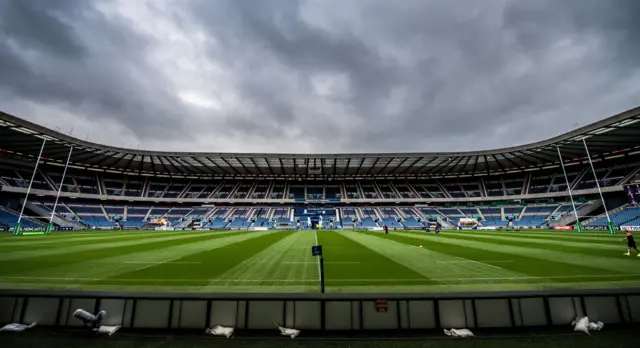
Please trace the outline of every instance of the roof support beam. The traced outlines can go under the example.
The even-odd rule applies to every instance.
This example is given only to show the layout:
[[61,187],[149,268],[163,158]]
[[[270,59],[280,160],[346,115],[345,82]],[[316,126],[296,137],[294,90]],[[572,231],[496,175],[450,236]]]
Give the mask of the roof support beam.
[[[211,171],[207,171],[203,168],[209,169],[205,166],[203,164],[201,169],[199,166],[197,166],[191,165],[191,164],[181,157],[174,157],[173,160],[178,163],[180,163],[183,167],[187,168],[191,168],[197,172],[193,174],[201,174],[208,175],[215,174]],[[191,157],[191,159],[195,161],[195,159]]]
[[[368,169],[367,168],[367,172],[363,175],[371,175],[371,171],[373,170],[380,160],[380,157],[377,157],[375,161],[372,166]],[[365,159],[363,157],[363,163]]]
[[155,167],[156,163],[155,158],[154,160],[154,156],[149,156],[149,157],[151,161],[151,168],[155,176],[156,174],[157,176],[157,172]]
[[297,166],[298,166],[296,158],[294,158],[296,157],[292,158],[293,162],[293,172],[294,178],[297,178]]
[[422,166],[415,171],[413,172],[410,173],[412,174],[417,174],[425,168],[430,164],[432,163],[440,157],[434,156],[436,157],[434,157]]
[[270,164],[268,160],[269,159],[265,157],[264,159],[270,172],[271,172],[271,175],[276,176],[276,174],[273,170],[273,169]]
[[[462,166],[462,170],[464,170],[464,169],[469,163],[472,157],[473,156],[464,156],[466,157],[466,161],[465,162]],[[457,177],[459,178],[459,177],[465,172],[461,171],[459,172]]]
[[346,163],[344,174],[345,176],[348,175],[348,172],[351,161],[351,157],[349,157],[347,161],[347,165]]
[[[515,167],[522,171],[524,170],[524,168],[520,166],[508,157],[504,155],[503,154],[504,160],[505,160]],[[507,153],[510,154],[512,153]]]
[[[402,174],[406,174],[414,165],[418,163],[425,158],[423,157],[419,157],[408,166],[406,171]],[[396,175],[401,173],[396,173],[396,171],[401,169],[399,165],[399,167],[393,170],[391,174]],[[407,158],[408,161],[411,158]],[[403,163],[404,165],[404,162]]]
[[167,174],[167,175],[171,176],[171,170],[170,172],[167,166],[166,166],[162,160],[162,157],[160,156],[152,156],[152,158],[155,157],[159,163],[162,168],[163,168],[164,172],[163,174]]
[[206,157],[207,161],[211,163],[214,166],[219,169],[223,176],[224,175],[234,175],[234,171],[233,170],[229,171],[226,170],[218,164],[212,159],[208,157]]
[[448,164],[449,170],[445,171],[447,172],[440,171],[441,174],[446,175],[447,175],[453,171],[454,171],[455,167],[464,159],[465,159],[465,156],[460,156],[462,157],[457,157],[455,162]]
[[166,156],[162,156],[161,158],[160,156],[161,161],[168,169],[171,168],[171,170],[170,174],[174,174],[185,175],[185,173],[184,171],[180,171]]
[[[396,159],[395,157],[391,157],[389,161],[384,165],[378,173],[375,174],[377,175],[384,174],[384,172],[392,162]],[[405,160],[406,162],[406,159]]]
[[[201,161],[194,157],[190,157],[193,161],[199,164],[201,166],[196,166],[196,170],[197,169],[203,173],[203,174],[212,176],[216,175],[220,175],[220,173],[216,171],[212,168]],[[182,160],[187,163],[186,160]]]
[[[227,165],[235,174],[239,175],[241,174],[235,167],[231,166],[229,162],[223,157],[220,157],[221,160],[227,164]],[[216,162],[212,161],[210,162],[214,163]]]
[[496,154],[491,154],[491,156],[494,160],[495,162],[500,168],[503,172],[507,172],[506,171],[504,167],[500,162],[496,156],[494,155]]
[[366,159],[367,158],[363,157],[362,156],[361,161],[359,165],[357,170],[356,171],[355,175],[362,175],[359,173]]
[[540,153],[534,153],[533,151],[530,153],[524,154],[533,157],[549,164],[550,163],[552,163],[558,160],[558,159],[553,156]]
[[264,175],[263,171],[260,169],[259,168],[257,164],[253,158],[254,157],[249,157],[249,158],[253,165],[256,169],[256,170],[260,175]]
[[472,170],[472,174],[470,175],[475,176],[477,165],[479,161],[478,162],[479,156],[475,156],[475,159]]
[[192,168],[192,166],[187,165],[186,167],[184,164],[177,160],[177,157],[167,156],[166,155],[165,159],[171,166],[179,170],[182,169],[182,174],[185,175],[191,175],[200,174]]
[[[410,158],[411,157],[405,157],[403,161],[402,159],[402,163],[401,161],[396,168],[392,169],[390,173],[387,175],[394,175],[394,172],[401,168]],[[413,163],[417,163],[417,160],[416,162]]]
[[138,164],[138,167],[137,169],[139,176],[142,172],[143,168],[144,160],[146,156],[147,155],[142,155]]
[[72,155],[72,161],[76,163],[80,163],[85,161],[91,159],[98,157],[109,152],[102,150],[102,151],[96,152],[87,152],[83,154],[78,154],[78,156],[77,157]]
[[520,156],[517,158],[527,163],[532,167],[537,167],[540,165],[531,161],[526,157],[529,155],[519,152],[515,152]]
[[[119,153],[117,152],[109,152],[104,154],[101,156],[97,157],[97,161],[93,163],[88,163],[86,164],[95,165],[101,167],[106,167],[104,163],[106,162],[115,155]],[[123,155],[121,158],[124,157]]]
[[[216,174],[224,176],[225,175],[230,174],[225,171],[219,166],[214,162],[205,157],[209,163],[210,162],[216,168],[219,170],[219,173],[216,173]],[[215,173],[210,166],[206,164],[202,161],[196,157],[192,157],[192,159],[202,165],[203,167],[208,169]]]
[[437,166],[436,166],[431,170],[427,172],[430,174],[442,174],[443,170],[450,164],[459,159],[460,158],[455,156],[447,159],[441,163]]
[[[236,157],[235,159],[241,166],[245,171],[247,175],[254,175],[254,173],[253,173],[244,165],[240,159],[241,158]],[[255,166],[255,161],[254,164]]]
[[488,160],[487,155],[485,155],[483,156],[485,161],[484,164],[485,162],[485,167],[487,175],[490,176],[490,171],[489,164]]
[[117,158],[117,160],[113,163],[112,167],[119,169],[123,172],[127,169],[135,156],[131,155],[133,156],[128,160],[127,160],[125,165],[120,168],[119,164],[123,161],[124,157],[126,157],[128,153],[124,152]]

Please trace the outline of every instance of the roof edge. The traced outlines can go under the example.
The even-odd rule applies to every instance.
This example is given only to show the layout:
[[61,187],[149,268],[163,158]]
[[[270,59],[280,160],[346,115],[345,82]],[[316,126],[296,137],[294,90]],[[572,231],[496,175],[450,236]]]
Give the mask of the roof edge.
[[309,157],[320,158],[326,157],[330,158],[367,157],[371,156],[380,157],[413,157],[474,156],[490,155],[514,152],[520,152],[557,144],[575,137],[583,135],[603,127],[635,117],[640,115],[640,106],[634,108],[615,115],[545,140],[516,146],[487,150],[455,152],[412,152],[390,153],[290,153],[244,153],[222,152],[180,152],[145,150],[117,147],[87,141],[53,130],[32,122],[4,112],[0,111],[0,119],[8,122],[72,144],[77,147],[82,147],[113,152],[147,156],[183,156],[206,157],[262,157],[305,158]]

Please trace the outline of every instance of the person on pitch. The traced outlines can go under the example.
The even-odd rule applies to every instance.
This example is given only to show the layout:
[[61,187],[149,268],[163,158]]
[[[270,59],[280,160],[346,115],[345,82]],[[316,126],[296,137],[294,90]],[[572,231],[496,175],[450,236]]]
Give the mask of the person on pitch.
[[636,256],[640,257],[640,252],[637,247],[634,239],[631,233],[629,232],[627,232],[625,238],[621,239],[621,241],[626,240],[628,245],[628,252],[622,255],[630,256],[631,253],[631,249],[633,249],[639,254]]

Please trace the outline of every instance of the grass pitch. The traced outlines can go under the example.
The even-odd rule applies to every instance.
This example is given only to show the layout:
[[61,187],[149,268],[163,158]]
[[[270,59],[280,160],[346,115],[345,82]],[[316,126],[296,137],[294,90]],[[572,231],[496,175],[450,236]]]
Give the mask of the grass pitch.
[[321,230],[317,231],[202,231],[141,232],[125,231],[59,232],[46,236],[0,236],[0,287],[16,289],[63,289],[153,291],[246,292],[319,292],[319,259],[311,255],[311,247],[317,242],[324,248],[326,292],[431,292],[633,287],[640,287],[640,257],[623,255],[627,243],[619,241],[623,234],[609,235],[604,232],[549,231],[535,230],[509,232],[487,231],[443,231],[439,236],[421,231],[391,231],[388,235],[378,232]]

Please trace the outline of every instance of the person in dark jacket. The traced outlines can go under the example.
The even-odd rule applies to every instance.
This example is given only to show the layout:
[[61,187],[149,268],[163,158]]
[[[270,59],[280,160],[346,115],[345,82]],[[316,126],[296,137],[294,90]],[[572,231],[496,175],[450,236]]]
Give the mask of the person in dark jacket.
[[385,224],[383,227],[385,234],[388,234],[388,226]]
[[631,233],[629,232],[627,232],[625,238],[621,239],[621,241],[626,240],[628,245],[628,248],[627,253],[623,254],[629,257],[631,253],[631,249],[633,249],[639,254],[636,256],[640,257],[640,252],[637,247],[634,239]]

